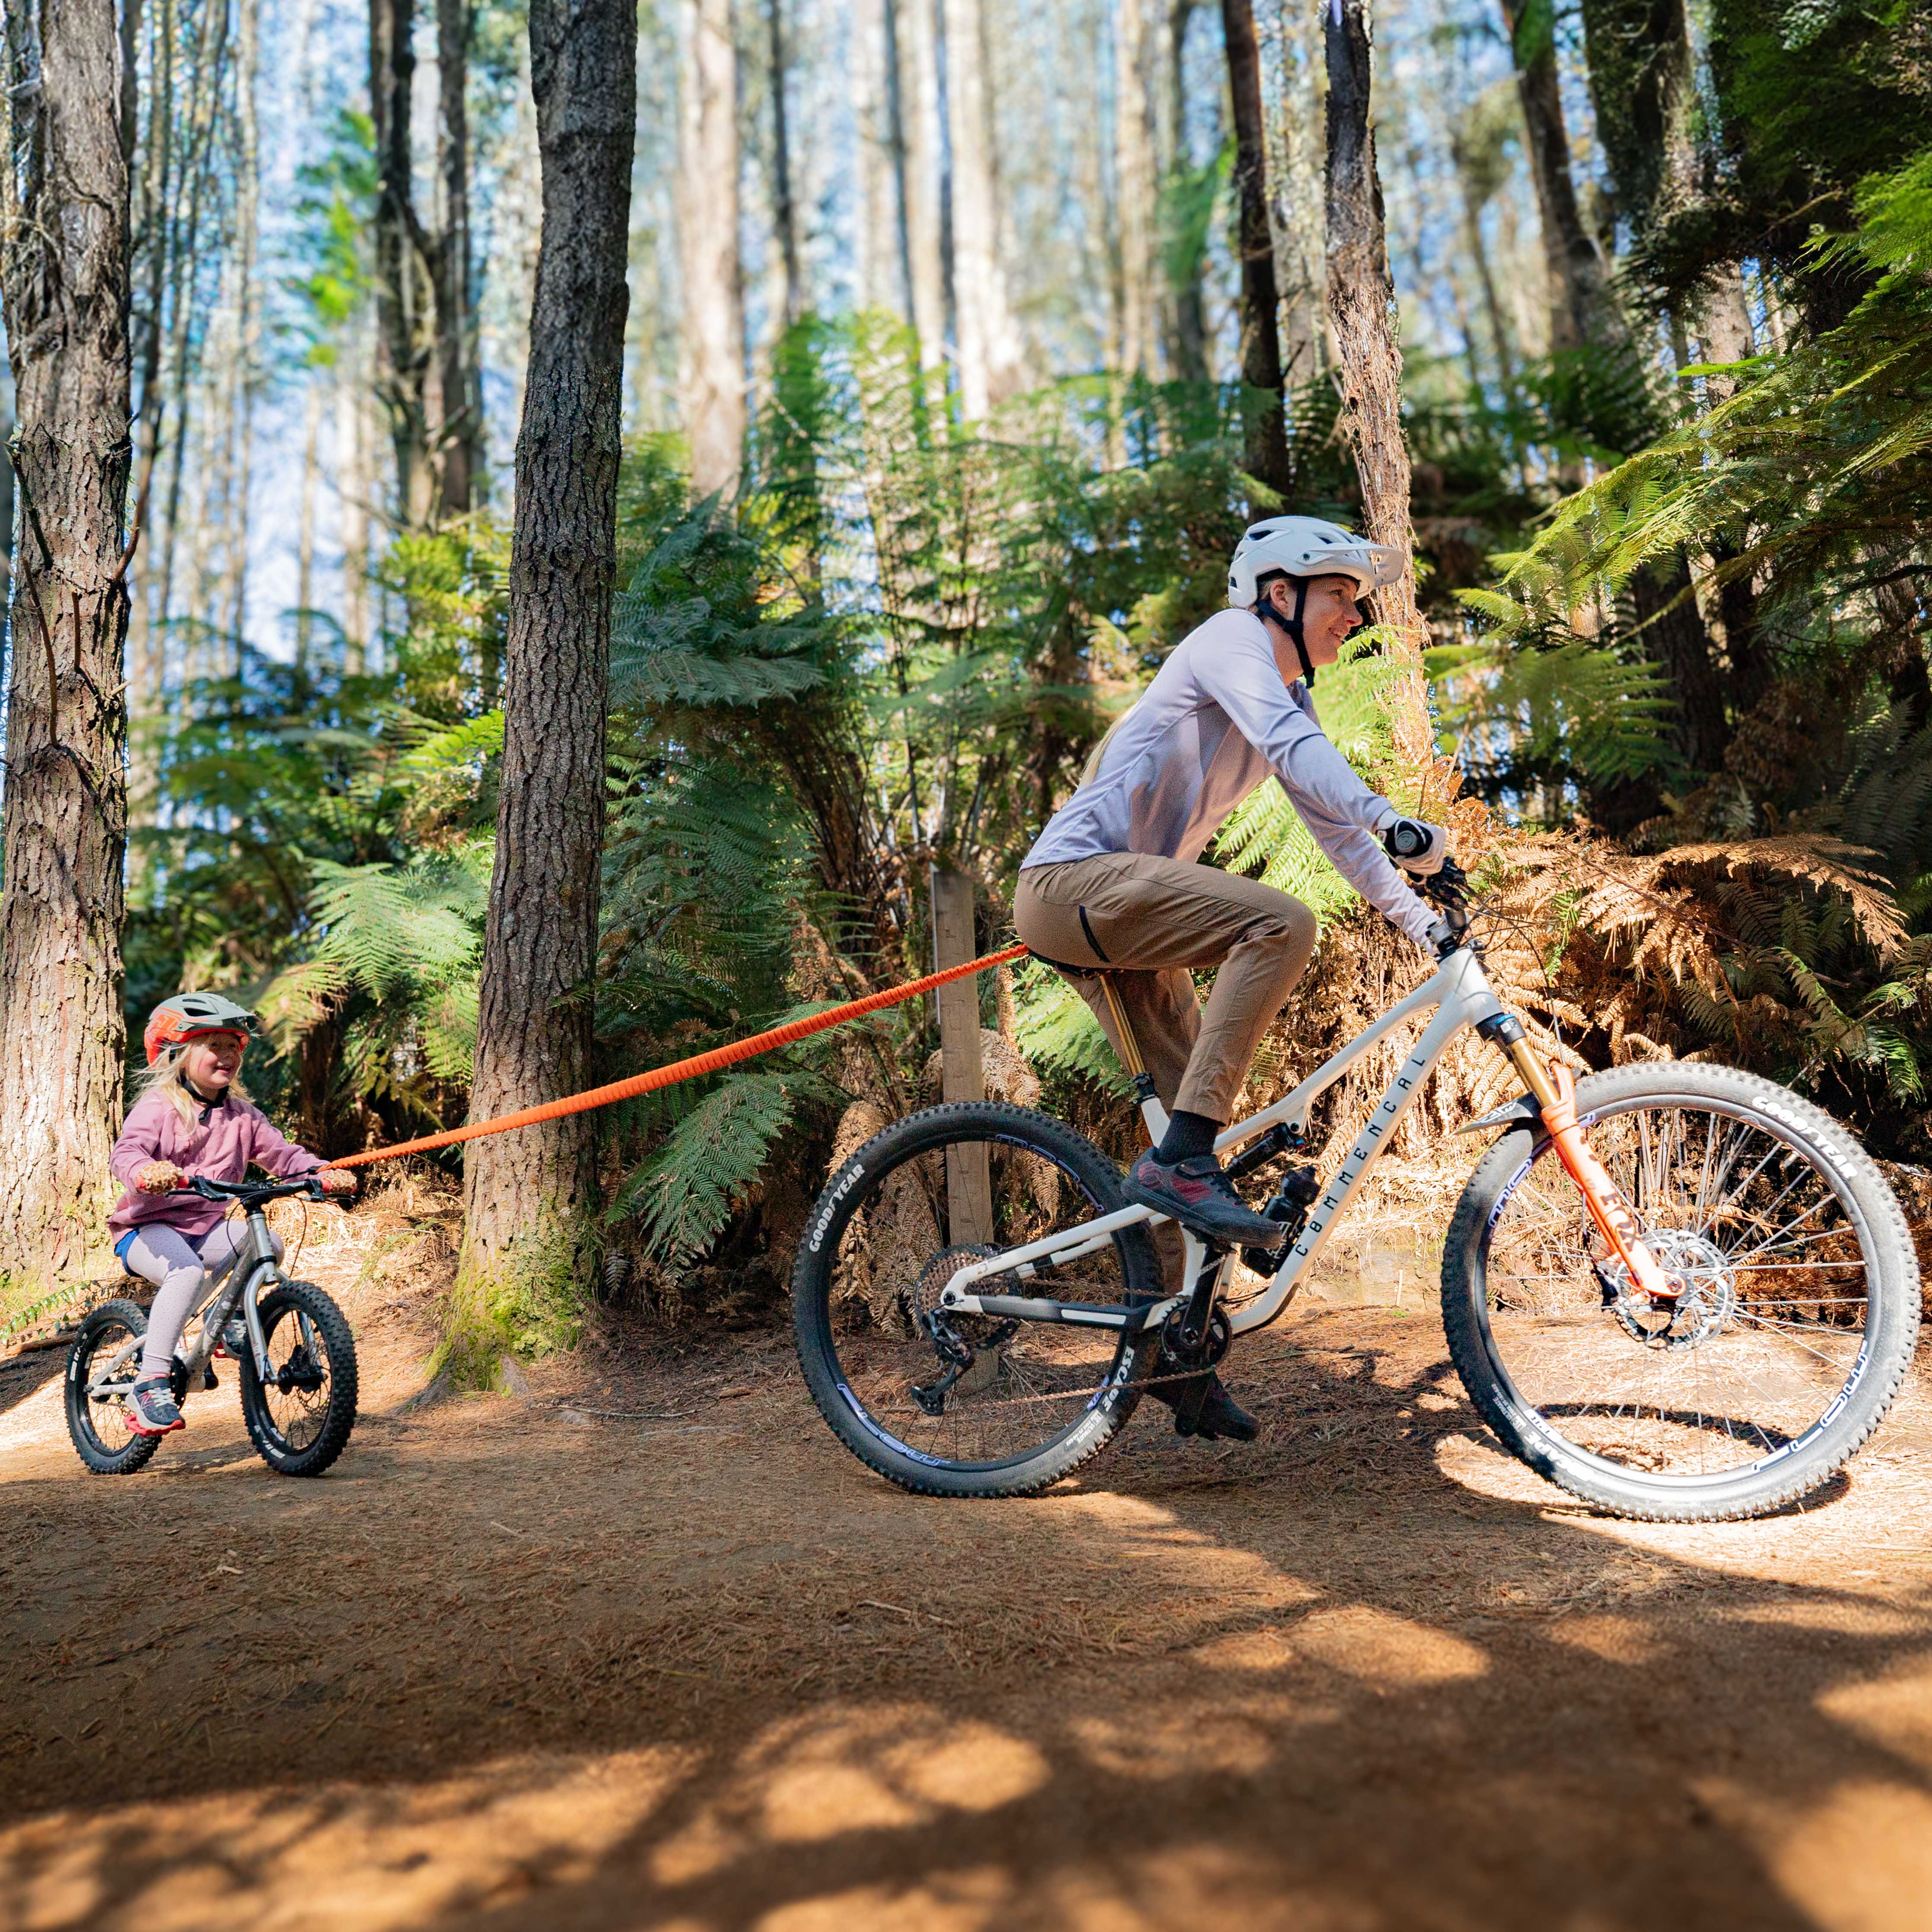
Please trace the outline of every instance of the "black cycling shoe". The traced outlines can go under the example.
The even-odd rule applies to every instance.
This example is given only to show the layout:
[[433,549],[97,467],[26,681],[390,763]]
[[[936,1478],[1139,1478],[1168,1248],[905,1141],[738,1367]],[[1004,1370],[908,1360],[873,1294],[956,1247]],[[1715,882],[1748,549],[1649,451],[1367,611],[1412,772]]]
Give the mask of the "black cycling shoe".
[[1175,1432],[1194,1435],[1206,1439],[1224,1439],[1244,1443],[1255,1441],[1258,1433],[1258,1419],[1238,1406],[1216,1373],[1210,1373],[1208,1388],[1191,1429],[1186,1425],[1186,1408],[1191,1390],[1188,1381],[1172,1380],[1155,1384],[1147,1393],[1176,1410]]
[[1243,1203],[1212,1153],[1190,1157],[1170,1165],[1162,1163],[1150,1150],[1136,1160],[1126,1175],[1124,1191],[1127,1201],[1156,1210],[1204,1240],[1226,1246],[1273,1249],[1279,1246],[1286,1232],[1282,1224],[1269,1220]]

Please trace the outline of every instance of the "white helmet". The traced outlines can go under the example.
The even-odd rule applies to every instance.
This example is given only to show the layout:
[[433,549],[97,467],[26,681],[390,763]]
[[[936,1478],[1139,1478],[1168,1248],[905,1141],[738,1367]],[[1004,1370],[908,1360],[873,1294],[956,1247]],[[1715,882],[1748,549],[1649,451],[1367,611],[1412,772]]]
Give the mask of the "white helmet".
[[1251,609],[1258,598],[1258,579],[1278,572],[1300,579],[1339,574],[1354,578],[1361,594],[1399,580],[1406,562],[1401,552],[1392,547],[1372,542],[1324,520],[1298,516],[1269,518],[1250,526],[1237,548],[1228,573],[1229,608]]

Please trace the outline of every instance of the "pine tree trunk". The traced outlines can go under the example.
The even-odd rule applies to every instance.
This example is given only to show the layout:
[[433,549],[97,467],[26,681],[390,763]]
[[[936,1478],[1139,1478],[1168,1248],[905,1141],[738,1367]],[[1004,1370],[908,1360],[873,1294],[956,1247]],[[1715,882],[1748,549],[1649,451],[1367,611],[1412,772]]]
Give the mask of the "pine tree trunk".
[[470,30],[470,0],[437,0],[439,80],[439,160],[442,191],[442,220],[433,259],[440,415],[437,436],[438,509],[441,519],[461,518],[473,508],[481,477],[483,445],[481,390],[473,350],[470,302],[471,260],[466,88]]
[[736,490],[746,419],[742,279],[738,244],[739,211],[736,52],[729,0],[685,0],[679,163],[676,203],[683,296],[680,365],[681,412],[690,446],[694,487],[701,496]]
[[[529,28],[544,200],[524,413],[519,436],[506,649],[506,733],[470,1114],[475,1120],[579,1091],[586,1083],[592,1045],[604,784],[605,710],[615,542],[631,175],[634,129],[637,13],[629,0],[535,0]],[[502,1347],[536,1351],[569,1340],[594,1270],[595,1123],[580,1115],[474,1143],[466,1160],[464,1245],[450,1330],[452,1367],[474,1380]]]
[[[1413,559],[1409,464],[1400,418],[1402,357],[1396,338],[1394,292],[1388,261],[1382,200],[1370,117],[1372,61],[1364,0],[1338,0],[1324,19],[1327,75],[1327,211],[1328,298],[1343,390],[1343,426],[1355,457],[1367,534]],[[1428,634],[1418,606],[1412,562],[1399,581],[1376,592],[1376,614],[1395,633],[1396,652],[1408,673],[1394,694],[1395,751],[1405,767],[1425,776],[1436,769],[1421,660]]]
[[1504,22],[1515,45],[1518,86],[1528,133],[1528,148],[1541,223],[1550,280],[1550,338],[1552,348],[1560,350],[1619,340],[1624,332],[1602,255],[1582,221],[1572,176],[1568,138],[1562,103],[1550,14],[1518,0],[1501,0]]
[[[1172,356],[1176,377],[1184,382],[1205,382],[1209,376],[1202,256],[1197,250],[1183,255],[1168,239],[1166,243],[1174,317]],[[1170,105],[1173,145],[1170,178],[1178,186],[1190,169],[1191,158],[1186,146],[1187,95],[1185,60],[1186,38],[1198,0],[1172,0],[1168,18]]]
[[370,90],[378,185],[374,239],[377,356],[376,389],[388,415],[396,464],[398,519],[405,527],[420,527],[428,520],[434,503],[425,390],[430,358],[424,351],[422,276],[412,218],[412,97],[414,70],[414,0],[370,0]]
[[0,286],[16,391],[20,537],[12,589],[0,910],[0,1269],[32,1277],[77,1265],[104,1214],[107,1156],[119,1124],[124,1040],[121,929],[126,821],[123,652],[128,619],[123,528],[130,459],[130,204],[116,10],[110,0],[62,0],[60,5],[8,10],[8,148]]
[[1234,168],[1242,282],[1241,360],[1243,381],[1262,398],[1250,400],[1245,458],[1249,472],[1276,494],[1284,496],[1292,485],[1281,394],[1282,382],[1274,246],[1268,208],[1259,53],[1251,0],[1221,0],[1237,148]]

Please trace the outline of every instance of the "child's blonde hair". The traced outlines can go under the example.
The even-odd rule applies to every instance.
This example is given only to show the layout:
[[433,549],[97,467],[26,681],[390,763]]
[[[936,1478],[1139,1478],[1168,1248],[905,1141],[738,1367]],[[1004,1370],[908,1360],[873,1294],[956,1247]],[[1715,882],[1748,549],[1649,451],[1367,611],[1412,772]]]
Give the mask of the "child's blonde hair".
[[[188,1084],[184,1068],[187,1041],[166,1048],[153,1065],[141,1075],[137,1083],[141,1098],[156,1091],[164,1094],[188,1126],[199,1125],[202,1110],[208,1103],[197,1097]],[[245,1101],[250,1099],[238,1075],[226,1088],[228,1096]]]

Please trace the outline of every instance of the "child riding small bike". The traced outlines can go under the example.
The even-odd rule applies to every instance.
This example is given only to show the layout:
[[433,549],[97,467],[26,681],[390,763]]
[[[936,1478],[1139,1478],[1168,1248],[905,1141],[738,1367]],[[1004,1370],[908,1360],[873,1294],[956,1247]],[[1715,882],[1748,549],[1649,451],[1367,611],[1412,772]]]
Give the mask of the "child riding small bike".
[[[109,1219],[116,1254],[128,1271],[155,1285],[137,1378],[126,1401],[127,1426],[135,1434],[160,1437],[185,1426],[170,1382],[174,1352],[206,1281],[232,1261],[244,1236],[241,1225],[226,1219],[226,1204],[183,1190],[195,1176],[229,1184],[242,1180],[250,1163],[286,1179],[312,1174],[328,1192],[353,1195],[356,1179],[285,1138],[248,1098],[238,1078],[242,1057],[256,1022],[253,1013],[217,994],[199,992],[178,994],[154,1009],[143,1033],[148,1073],[110,1158],[110,1172],[128,1190]],[[247,1346],[241,1316],[231,1319],[219,1352],[238,1358]],[[274,1240],[278,1262],[284,1244]]]

